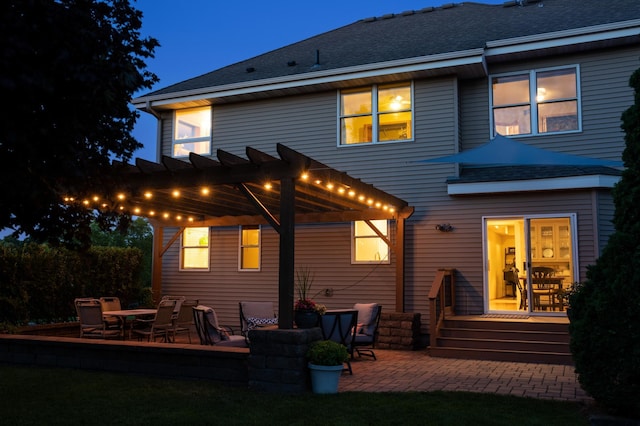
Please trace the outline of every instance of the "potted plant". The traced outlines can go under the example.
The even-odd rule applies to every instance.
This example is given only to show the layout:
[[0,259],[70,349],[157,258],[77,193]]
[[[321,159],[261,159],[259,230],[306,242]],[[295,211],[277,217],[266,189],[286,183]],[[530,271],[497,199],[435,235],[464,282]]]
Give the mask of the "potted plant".
[[326,306],[316,303],[309,295],[310,290],[314,279],[314,273],[308,268],[301,268],[296,271],[296,280],[295,285],[298,298],[294,305],[294,320],[298,328],[309,328],[317,326],[319,320],[319,316],[326,312]]
[[308,364],[311,374],[312,389],[315,394],[338,393],[338,385],[340,376],[344,368],[344,363],[348,360],[349,356],[346,346],[330,340],[321,340],[312,343],[307,352]]

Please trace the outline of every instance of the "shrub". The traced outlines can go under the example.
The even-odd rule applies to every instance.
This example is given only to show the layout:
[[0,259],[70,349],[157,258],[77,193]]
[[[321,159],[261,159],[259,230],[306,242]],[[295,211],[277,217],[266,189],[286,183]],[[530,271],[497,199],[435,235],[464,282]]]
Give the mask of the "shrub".
[[311,364],[326,366],[334,366],[341,365],[348,360],[349,356],[347,349],[344,345],[330,340],[320,340],[311,344],[307,353],[307,357]]

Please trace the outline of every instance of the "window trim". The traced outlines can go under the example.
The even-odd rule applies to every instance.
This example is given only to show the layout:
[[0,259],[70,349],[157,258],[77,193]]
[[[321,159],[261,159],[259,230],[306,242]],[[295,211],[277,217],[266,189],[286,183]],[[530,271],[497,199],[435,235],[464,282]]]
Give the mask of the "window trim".
[[[183,155],[174,155],[176,145],[179,145],[191,143],[208,142],[209,148],[208,153],[203,153],[199,155],[211,155],[212,150],[213,118],[213,108],[209,106],[202,107],[186,108],[173,111],[172,122],[171,141],[172,139],[171,148],[171,158],[187,158],[189,154]],[[204,110],[208,109],[210,113],[210,121],[211,119],[209,135],[205,136],[181,139],[176,139],[177,119],[178,113],[182,112],[198,110]]]
[[[524,103],[521,105],[528,105],[530,110],[530,121],[531,133],[509,135],[509,137],[535,137],[542,136],[561,135],[582,132],[582,115],[580,64],[569,64],[559,66],[540,68],[493,74],[489,75],[488,81],[489,101],[489,115],[491,138],[495,137],[497,133],[495,128],[494,115],[495,106],[493,100],[493,79],[497,77],[505,77],[521,75],[528,75],[529,81],[529,100],[528,104]],[[540,132],[538,120],[538,103],[536,102],[537,88],[537,75],[540,73],[565,69],[574,69],[576,80],[576,97],[563,99],[561,101],[575,100],[577,109],[576,113],[577,117],[577,129],[573,130],[549,132]],[[551,103],[549,102],[543,102],[541,104]]]
[[[359,146],[367,146],[384,144],[403,143],[415,141],[415,99],[414,82],[412,80],[403,82],[378,84],[350,88],[337,91],[337,148]],[[396,87],[402,87],[408,85],[411,96],[411,108],[408,110],[402,110],[398,112],[411,112],[411,138],[383,141],[378,141],[379,133],[378,124],[380,116],[389,113],[379,111],[378,104],[378,94],[380,89]],[[372,138],[371,142],[363,142],[348,144],[342,142],[342,118],[371,116],[372,120],[371,128]],[[351,92],[364,91],[367,89],[371,95],[371,110],[370,114],[355,114],[341,115],[342,105],[342,94]]]
[[[374,238],[378,239],[382,241],[382,243],[387,244],[378,235],[356,236],[356,222],[363,222],[365,221],[351,221],[351,264],[357,265],[376,264],[391,264],[391,247],[387,246],[387,255],[385,259],[360,261],[356,260],[357,239],[366,238]],[[390,237],[390,221],[387,219],[378,219],[381,220],[385,220],[387,224],[386,236],[388,240]],[[365,227],[368,226],[365,222]]]
[[[262,246],[261,242],[262,236],[262,227],[259,225],[240,225],[239,228],[238,262],[238,271],[243,272],[260,272],[262,264],[261,258],[262,252]],[[255,248],[258,248],[258,268],[243,268],[243,248]],[[258,231],[258,242],[257,246],[251,245],[243,245],[242,240],[242,231],[245,229],[254,229]]]
[[203,246],[184,246],[184,231],[182,233],[180,240],[179,268],[179,271],[194,272],[205,272],[210,271],[211,265],[211,227],[186,227],[185,230],[191,228],[205,228],[208,230],[207,247],[206,245],[207,253],[207,267],[184,267],[184,248],[203,248]]

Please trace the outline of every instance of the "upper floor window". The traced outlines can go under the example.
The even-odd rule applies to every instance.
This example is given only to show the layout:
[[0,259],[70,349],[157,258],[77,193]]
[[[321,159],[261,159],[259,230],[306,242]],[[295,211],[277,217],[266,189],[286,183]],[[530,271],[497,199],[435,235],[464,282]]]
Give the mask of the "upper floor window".
[[340,130],[340,145],[346,145],[395,141],[403,141],[412,139],[413,114],[412,103],[412,83],[403,83],[392,85],[375,85],[370,87],[341,91],[340,96],[340,116],[339,120]]
[[[353,224],[353,236],[352,259],[352,263],[390,263],[389,254],[389,247],[386,241],[378,235],[373,228],[368,225],[365,221],[355,221]],[[372,225],[388,240],[388,224],[387,220],[371,220]]]
[[190,152],[203,155],[211,154],[211,131],[212,115],[210,107],[205,107],[182,110],[175,110],[173,145],[172,153],[173,157],[181,157],[188,156]]
[[239,264],[240,270],[260,270],[260,226],[240,226],[240,243]]
[[183,230],[181,245],[181,270],[200,269],[198,270],[209,269],[209,227],[188,227]]
[[578,66],[571,67],[537,70],[521,73],[493,76],[491,80],[492,88],[492,115],[494,134],[509,135],[530,135],[576,131],[581,129],[578,75]]

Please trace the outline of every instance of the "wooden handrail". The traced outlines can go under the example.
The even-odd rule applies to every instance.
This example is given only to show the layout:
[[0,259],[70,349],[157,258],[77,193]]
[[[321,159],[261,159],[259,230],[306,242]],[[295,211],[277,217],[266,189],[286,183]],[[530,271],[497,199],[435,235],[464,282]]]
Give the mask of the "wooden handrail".
[[[455,312],[455,269],[439,269],[436,274],[428,296],[429,300],[430,320],[430,345],[434,348],[437,344],[437,339],[445,319],[445,314],[451,314]],[[449,277],[450,286],[447,286],[447,277]]]

